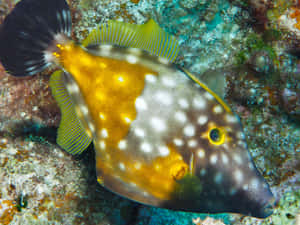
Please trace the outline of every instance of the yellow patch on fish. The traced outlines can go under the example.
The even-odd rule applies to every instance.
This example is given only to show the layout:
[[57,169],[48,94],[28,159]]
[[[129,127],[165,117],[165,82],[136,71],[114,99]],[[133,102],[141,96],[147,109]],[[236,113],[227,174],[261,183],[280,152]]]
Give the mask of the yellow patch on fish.
[[131,64],[125,61],[94,56],[85,51],[79,46],[70,43],[65,46],[59,46],[60,50],[59,55],[62,64],[66,70],[72,74],[78,85],[84,98],[87,107],[82,111],[87,110],[91,117],[95,131],[95,135],[99,137],[104,137],[105,141],[105,148],[117,148],[117,144],[126,136],[131,123],[136,117],[135,101],[144,89],[145,77],[148,74],[154,75],[158,73],[137,64]]
[[[170,154],[166,157],[157,157],[153,162],[149,163],[142,161],[136,161],[128,152],[111,148],[107,148],[105,153],[109,156],[109,160],[97,160],[96,166],[97,170],[106,175],[110,174],[114,177],[122,179],[123,182],[136,186],[147,193],[154,196],[159,199],[166,200],[170,199],[172,191],[176,188],[177,183],[176,181],[181,179],[188,173],[188,165],[183,160],[182,156],[178,154],[178,153],[174,147],[170,146],[168,149],[170,150]],[[117,165],[119,166],[112,166]]]

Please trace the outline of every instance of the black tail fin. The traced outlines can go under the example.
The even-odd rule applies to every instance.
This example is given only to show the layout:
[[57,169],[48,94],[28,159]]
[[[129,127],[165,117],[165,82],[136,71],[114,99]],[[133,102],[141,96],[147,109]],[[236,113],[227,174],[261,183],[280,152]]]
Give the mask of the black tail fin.
[[34,74],[40,72],[49,66],[50,62],[45,59],[44,53],[54,40],[57,34],[64,34],[70,37],[71,31],[71,17],[69,7],[65,0],[23,0],[18,3],[10,14],[5,18],[0,31],[0,61],[9,73],[15,76],[25,76]]

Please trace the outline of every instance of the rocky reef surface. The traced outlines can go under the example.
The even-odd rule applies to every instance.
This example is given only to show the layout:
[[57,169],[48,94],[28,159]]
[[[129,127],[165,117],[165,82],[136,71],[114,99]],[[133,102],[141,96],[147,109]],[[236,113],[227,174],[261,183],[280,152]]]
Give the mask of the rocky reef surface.
[[[299,42],[300,38],[300,7],[297,1],[289,0],[244,0],[167,0],[163,1],[153,0],[68,0],[72,10],[73,30],[73,37],[80,42],[97,24],[113,19],[136,23],[143,23],[153,17],[163,29],[176,36],[180,43],[181,51],[176,62],[210,84],[210,87],[223,96],[241,119],[249,148],[255,163],[269,184],[277,200],[277,204],[274,214],[264,220],[244,216],[228,214],[212,215],[178,212],[144,206],[137,204],[106,191],[96,181],[93,150],[92,145],[84,156],[76,158],[71,156],[58,147],[55,142],[57,128],[60,118],[59,109],[51,95],[48,85],[50,70],[42,74],[25,78],[15,78],[6,73],[0,65],[0,224],[98,224],[109,225],[128,224],[132,225],[195,224],[218,224],[293,225],[299,216],[300,198],[300,60]],[[17,1],[3,0],[0,3],[0,23]],[[209,77],[220,82],[210,83]]]

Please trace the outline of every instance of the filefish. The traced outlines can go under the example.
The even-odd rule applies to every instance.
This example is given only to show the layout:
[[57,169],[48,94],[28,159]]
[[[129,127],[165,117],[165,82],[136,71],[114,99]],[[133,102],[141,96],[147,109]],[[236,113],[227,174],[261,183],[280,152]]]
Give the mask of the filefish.
[[186,70],[173,63],[180,49],[175,38],[164,31],[151,18],[147,23],[139,25],[113,21],[102,24],[92,31],[82,43],[78,44],[71,40],[71,17],[68,5],[64,0],[21,0],[3,22],[0,33],[0,60],[8,72],[15,76],[30,76],[42,71],[52,64],[61,69],[51,74],[50,85],[54,97],[60,107],[62,116],[57,133],[57,143],[70,154],[79,155],[93,142],[95,153],[98,182],[104,187],[111,191],[134,201],[148,205],[175,210],[209,213],[233,212],[261,218],[269,216],[274,205],[274,198],[267,183],[259,173],[254,164],[248,151],[244,134],[238,118],[224,101],[204,83]]

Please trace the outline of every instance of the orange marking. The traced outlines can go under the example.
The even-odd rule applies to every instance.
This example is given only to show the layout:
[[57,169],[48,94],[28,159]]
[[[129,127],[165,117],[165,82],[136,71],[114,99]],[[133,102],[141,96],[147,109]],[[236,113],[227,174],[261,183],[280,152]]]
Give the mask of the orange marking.
[[[177,185],[177,181],[183,178],[188,172],[188,165],[183,160],[181,156],[173,146],[169,145],[170,154],[165,157],[158,157],[150,163],[142,159],[137,159],[131,156],[125,151],[110,149],[107,153],[111,156],[110,162],[104,162],[100,157],[96,161],[96,168],[102,172],[103,172],[104,184],[105,186],[105,176],[117,176],[121,178],[123,182],[135,184],[140,189],[162,200],[167,200],[171,198],[171,194],[175,191]],[[121,161],[124,165],[126,169],[122,170],[117,167]]]

